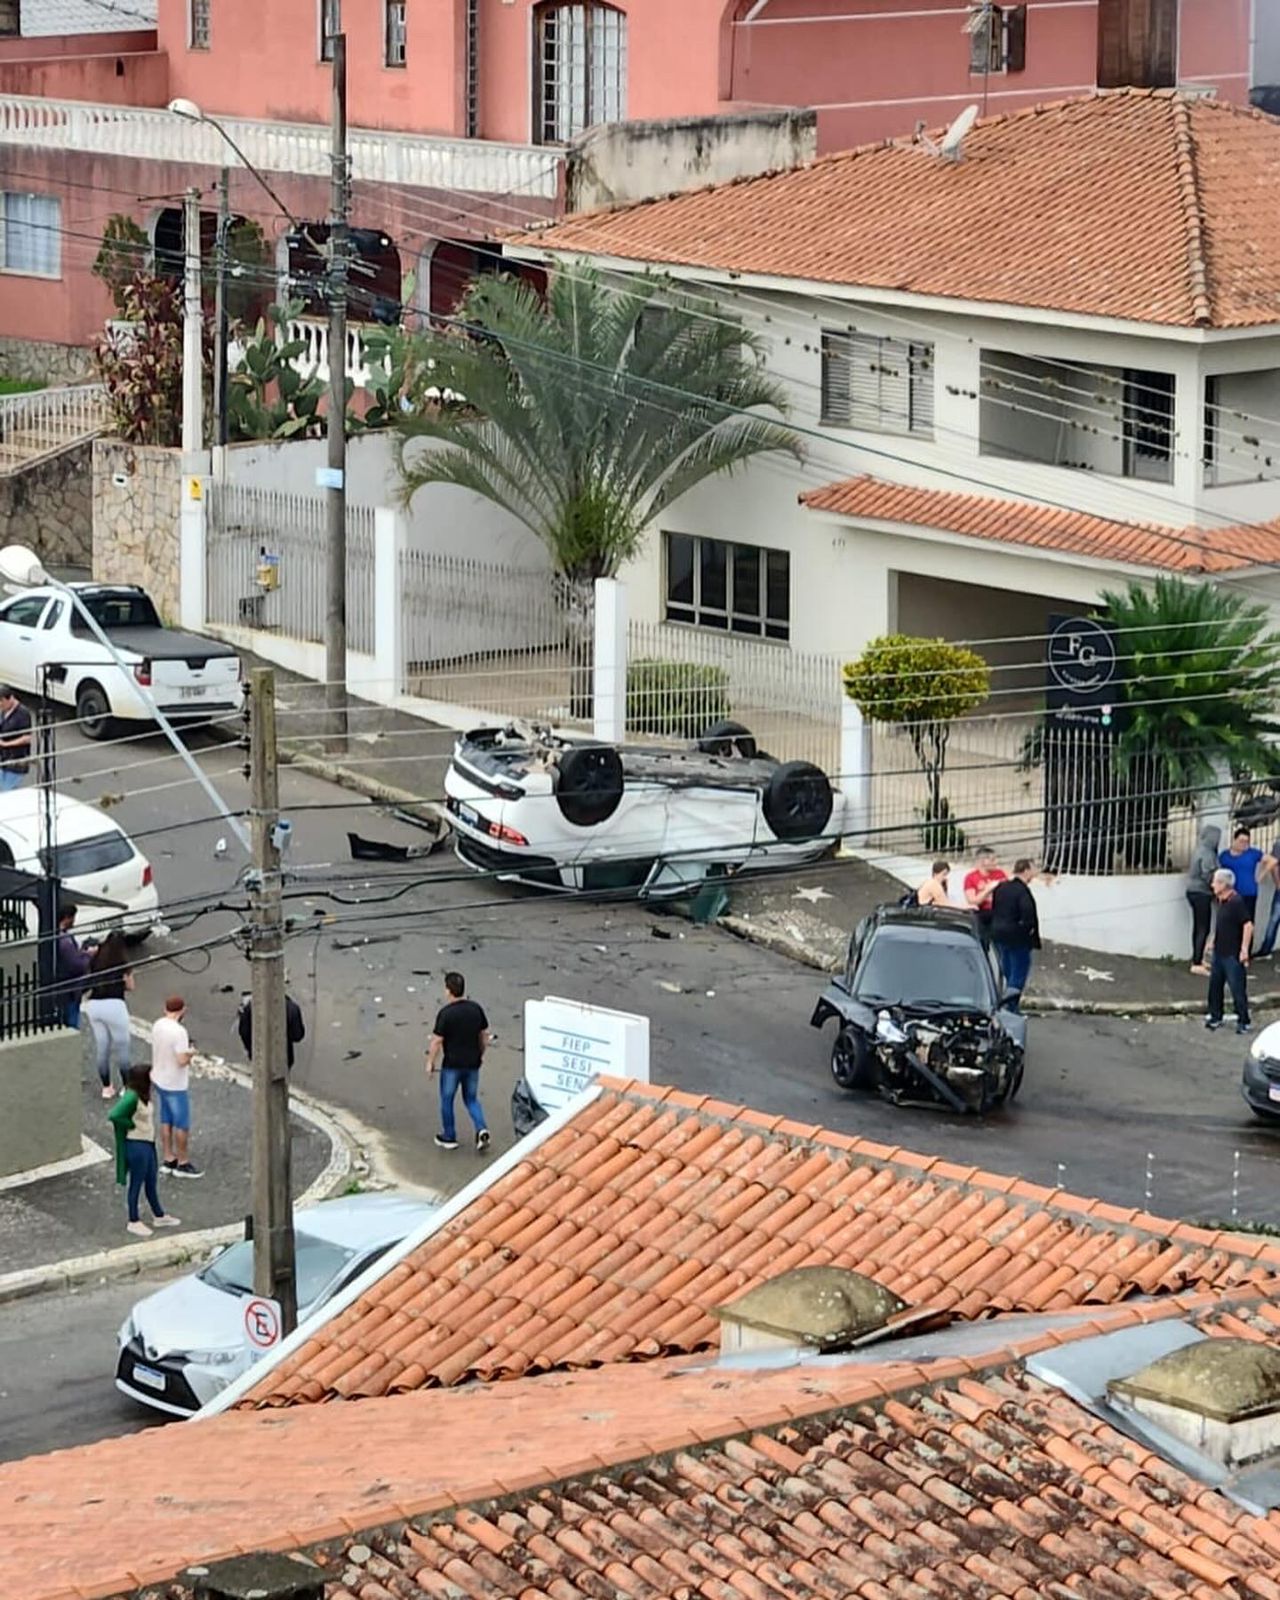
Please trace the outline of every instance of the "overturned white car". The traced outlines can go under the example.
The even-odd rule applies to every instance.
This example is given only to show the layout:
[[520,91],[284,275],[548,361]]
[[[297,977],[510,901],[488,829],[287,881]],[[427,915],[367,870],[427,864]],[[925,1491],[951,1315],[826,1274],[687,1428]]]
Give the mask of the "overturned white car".
[[722,721],[689,746],[612,745],[568,740],[543,727],[520,724],[476,730],[458,739],[445,780],[446,809],[460,859],[476,869],[529,884],[574,891],[635,890],[644,898],[687,894],[707,878],[815,859],[832,847],[840,833],[840,798],[829,777],[813,764],[801,761],[780,762],[759,752],[749,731],[737,724]]

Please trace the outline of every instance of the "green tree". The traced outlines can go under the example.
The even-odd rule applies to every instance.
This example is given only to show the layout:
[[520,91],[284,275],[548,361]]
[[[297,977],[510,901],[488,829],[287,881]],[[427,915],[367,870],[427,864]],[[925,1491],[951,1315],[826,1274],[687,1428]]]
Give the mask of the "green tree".
[[1269,772],[1275,767],[1276,686],[1280,669],[1280,636],[1272,628],[1268,609],[1227,586],[1163,576],[1150,585],[1132,581],[1124,590],[1102,592],[1100,603],[1106,620],[1118,636],[1124,667],[1117,749],[1130,789],[1128,853],[1132,864],[1158,868],[1166,864],[1169,807],[1194,801],[1198,792],[1226,767],[1239,776]]
[[979,707],[989,697],[990,681],[987,661],[968,648],[942,640],[896,634],[874,638],[858,660],[843,667],[844,690],[870,722],[900,725],[908,738],[926,780],[927,794],[922,831],[925,847],[935,852],[954,850],[963,846],[964,834],[953,819],[942,786],[951,727],[955,719]]
[[150,253],[150,242],[144,230],[129,215],[118,213],[109,216],[100,246],[91,271],[109,289],[118,317],[127,317],[126,292],[139,276],[146,272]]

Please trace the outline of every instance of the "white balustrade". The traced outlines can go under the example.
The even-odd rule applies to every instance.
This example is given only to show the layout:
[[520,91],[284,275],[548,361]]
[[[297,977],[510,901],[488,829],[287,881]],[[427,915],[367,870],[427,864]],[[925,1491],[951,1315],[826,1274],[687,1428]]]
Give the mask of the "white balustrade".
[[39,456],[91,437],[108,425],[109,411],[105,388],[101,385],[80,385],[39,390],[0,397],[0,446],[4,450],[0,470],[11,470]]
[[[330,375],[329,356],[329,329],[327,323],[300,318],[288,324],[288,336],[291,341],[301,340],[306,348],[293,361],[294,368],[304,377],[315,375],[327,384]],[[361,330],[358,326],[349,325],[346,331],[346,377],[357,387],[366,387],[369,380],[369,370],[365,360]]]
[[[215,167],[235,160],[215,127],[164,110],[0,94],[0,143]],[[468,139],[451,139],[354,128],[348,134],[353,179],[425,189],[520,196],[553,202],[559,193],[563,153],[551,148]],[[264,171],[327,179],[330,170],[328,129],[321,125],[223,117],[218,119],[252,165]]]

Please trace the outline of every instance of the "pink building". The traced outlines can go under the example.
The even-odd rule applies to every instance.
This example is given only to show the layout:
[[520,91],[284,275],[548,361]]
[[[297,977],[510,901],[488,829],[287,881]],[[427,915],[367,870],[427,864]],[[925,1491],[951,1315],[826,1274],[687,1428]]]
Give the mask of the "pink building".
[[942,124],[975,100],[993,113],[1121,83],[1203,85],[1206,92],[1243,103],[1255,85],[1280,82],[1277,42],[1251,36],[1251,0],[1032,0],[1016,5],[950,0],[420,0],[131,0],[106,9],[90,0],[0,0],[0,367],[63,369],[66,349],[89,344],[111,311],[107,293],[90,272],[106,217],[124,211],[144,226],[162,264],[175,263],[181,248],[180,196],[191,185],[202,190],[210,240],[218,169],[229,164],[234,213],[261,225],[281,287],[315,270],[278,209],[209,123],[184,121],[164,108],[182,98],[219,121],[313,238],[327,212],[331,34],[347,35],[354,219],[367,260],[356,313],[386,317],[406,298],[423,311],[447,314],[468,277],[500,259],[500,234],[567,211],[691,187],[802,160],[816,146],[826,150]]

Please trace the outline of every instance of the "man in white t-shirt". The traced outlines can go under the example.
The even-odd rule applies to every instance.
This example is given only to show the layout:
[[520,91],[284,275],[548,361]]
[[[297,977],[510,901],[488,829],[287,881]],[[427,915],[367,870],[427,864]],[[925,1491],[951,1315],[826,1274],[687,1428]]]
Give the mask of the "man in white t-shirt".
[[189,1068],[194,1053],[183,1021],[186,1008],[183,998],[175,996],[166,1000],[165,1015],[153,1024],[151,1082],[158,1099],[157,1116],[162,1170],[175,1177],[197,1178],[203,1175],[189,1160],[190,1109]]

